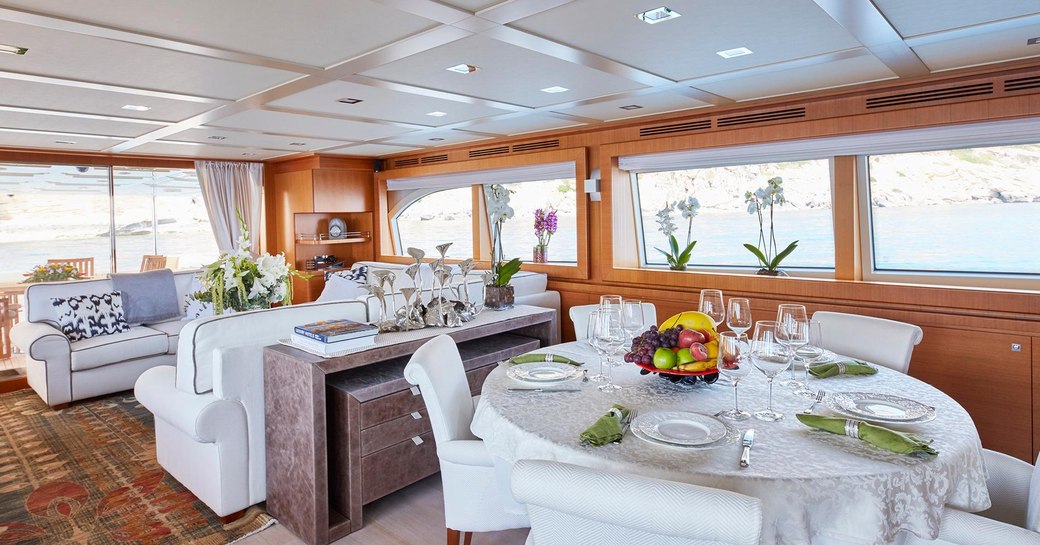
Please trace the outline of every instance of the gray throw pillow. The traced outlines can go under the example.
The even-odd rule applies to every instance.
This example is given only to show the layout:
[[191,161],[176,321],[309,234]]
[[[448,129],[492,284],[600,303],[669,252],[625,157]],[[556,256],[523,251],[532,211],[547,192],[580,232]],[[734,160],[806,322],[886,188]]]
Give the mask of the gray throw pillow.
[[110,278],[114,289],[121,292],[127,322],[131,325],[136,325],[160,322],[180,317],[181,307],[178,297],[173,272],[168,268],[140,273],[111,274]]

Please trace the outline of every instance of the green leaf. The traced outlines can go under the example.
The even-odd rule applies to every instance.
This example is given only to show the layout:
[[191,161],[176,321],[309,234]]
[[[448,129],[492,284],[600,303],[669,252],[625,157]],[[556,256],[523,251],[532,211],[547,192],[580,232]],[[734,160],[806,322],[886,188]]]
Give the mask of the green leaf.
[[785,258],[797,248],[798,241],[796,240],[787,247],[782,251],[776,255],[772,262],[768,265],[770,270],[775,270],[779,265],[781,261]]
[[654,249],[663,254],[666,258],[671,259],[673,257],[671,253],[665,251],[655,247]]
[[677,240],[674,235],[669,235],[669,243],[671,250],[671,255],[676,256],[680,254],[679,248]]
[[499,286],[507,286],[512,277],[520,270],[522,263],[519,258],[514,258],[508,262],[499,265],[498,272],[498,279],[496,285]]
[[744,246],[746,248],[757,257],[762,264],[767,268],[771,267],[765,256],[758,247],[748,243],[745,243]]
[[689,243],[685,249],[676,259],[677,265],[685,265],[689,260],[691,256],[692,251],[697,243],[697,241],[692,241],[694,242]]

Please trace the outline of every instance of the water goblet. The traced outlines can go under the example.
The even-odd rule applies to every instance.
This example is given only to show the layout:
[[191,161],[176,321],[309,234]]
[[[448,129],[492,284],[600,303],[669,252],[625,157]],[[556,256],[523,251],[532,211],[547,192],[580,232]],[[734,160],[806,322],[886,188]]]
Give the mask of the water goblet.
[[618,295],[601,295],[599,308],[608,310],[613,309],[620,310],[623,302],[622,296]]
[[772,387],[774,378],[789,367],[791,363],[792,354],[788,348],[779,342],[777,335],[779,324],[775,321],[759,321],[755,326],[754,334],[751,349],[751,359],[754,365],[758,369],[766,376],[769,388],[767,408],[754,412],[755,418],[766,421],[777,421],[782,419],[784,415],[773,410],[772,401]]
[[605,350],[600,346],[596,337],[596,328],[598,327],[599,311],[595,310],[590,313],[588,321],[586,325],[586,340],[590,347],[594,349],[599,356],[599,372],[589,377],[590,380],[596,382],[603,382],[607,381],[608,377],[604,372],[604,363],[606,354]]
[[645,320],[642,302],[638,300],[626,300],[623,300],[621,311],[622,321],[622,326],[626,334],[628,347],[630,347],[636,335],[640,333],[645,326]]
[[743,298],[732,297],[728,299],[727,306],[726,323],[729,329],[738,334],[747,332],[753,325],[751,308],[749,299]]
[[595,334],[596,344],[603,349],[607,356],[607,364],[605,368],[607,379],[606,383],[599,386],[600,390],[609,393],[617,391],[622,388],[612,382],[612,369],[611,358],[621,350],[625,339],[625,333],[622,327],[620,310],[615,309],[600,310],[596,319]]
[[750,348],[747,337],[744,333],[730,331],[719,333],[719,348],[717,368],[720,374],[730,380],[733,386],[734,398],[734,408],[717,413],[716,416],[735,421],[741,421],[750,418],[750,413],[740,410],[737,389],[740,380],[749,374],[752,366],[749,361],[749,356],[748,352]]
[[[779,341],[793,351],[805,344],[805,337],[796,325],[797,321],[808,321],[804,305],[796,304],[780,304],[778,308],[776,321],[784,328],[778,332]],[[779,381],[784,385],[803,390],[804,386],[797,378],[794,367],[792,364],[790,378]]]
[[806,391],[808,391],[809,369],[810,364],[816,362],[824,353],[823,343],[822,324],[817,321],[809,321],[807,325],[807,343],[798,349],[795,355],[803,361],[804,367],[804,379]]
[[711,317],[717,327],[725,321],[726,311],[721,290],[713,289],[704,289],[700,291],[699,307],[699,311]]

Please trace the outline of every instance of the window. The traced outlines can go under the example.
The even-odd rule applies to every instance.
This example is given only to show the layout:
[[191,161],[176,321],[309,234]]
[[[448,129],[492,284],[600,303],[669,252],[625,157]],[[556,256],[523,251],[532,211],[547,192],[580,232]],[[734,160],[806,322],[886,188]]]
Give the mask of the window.
[[1040,143],[871,156],[868,160],[871,240],[874,271],[887,271],[984,274],[1040,275],[1040,254],[1035,235],[1040,231]]
[[446,255],[451,258],[462,259],[473,257],[472,190],[469,186],[432,192],[420,190],[390,192],[388,199],[397,200],[398,213],[392,215],[392,223],[397,255],[406,255],[405,250],[409,247],[415,247],[423,250],[428,256],[437,257],[435,246],[449,242],[453,243]]
[[511,191],[510,205],[514,210],[514,217],[503,224],[502,236],[504,256],[508,259],[518,257],[525,261],[531,261],[537,240],[534,230],[535,211],[540,208],[557,210],[557,230],[550,240],[547,254],[549,262],[577,263],[577,209],[575,180],[572,178],[505,184],[502,185]]
[[[834,243],[831,207],[831,180],[829,162],[825,160],[798,161],[637,173],[634,177],[637,221],[641,229],[641,248],[644,263],[648,265],[666,265],[666,259],[655,248],[667,249],[667,239],[658,229],[655,214],[666,205],[691,196],[697,198],[701,204],[700,213],[693,219],[690,239],[698,241],[690,260],[690,266],[713,267],[739,267],[758,268],[758,261],[742,244],[758,241],[759,227],[756,215],[748,214],[744,194],[766,185],[768,179],[779,175],[782,179],[787,204],[775,208],[774,222],[778,248],[782,249],[795,240],[799,241],[798,248],[783,261],[783,268],[834,269]],[[682,246],[686,238],[688,223],[675,213],[676,237]],[[769,219],[767,215],[766,220],[767,237]]]

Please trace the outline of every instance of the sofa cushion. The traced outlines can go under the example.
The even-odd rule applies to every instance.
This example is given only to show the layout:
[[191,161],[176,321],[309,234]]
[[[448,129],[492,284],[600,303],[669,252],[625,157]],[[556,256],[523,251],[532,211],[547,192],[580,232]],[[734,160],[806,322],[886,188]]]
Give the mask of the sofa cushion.
[[547,275],[543,273],[538,273],[526,271],[520,271],[510,279],[510,285],[514,286],[514,296],[516,297],[536,294],[547,291]]
[[326,281],[324,289],[316,300],[321,302],[328,301],[356,300],[368,294],[361,284],[353,280],[336,275],[329,277]]
[[88,294],[54,298],[51,303],[55,309],[60,328],[71,342],[99,336],[125,332],[129,329],[123,310],[120,291],[99,294]]
[[123,361],[166,353],[168,349],[168,338],[166,334],[157,330],[142,326],[132,327],[125,332],[94,337],[77,341],[71,343],[71,369],[76,372],[95,368]]
[[127,321],[130,325],[139,325],[152,322],[159,322],[178,317],[182,314],[173,273],[169,268],[136,273],[110,274],[114,290],[121,292]]
[[178,345],[180,333],[183,327],[187,324],[189,320],[179,320],[174,320],[150,324],[146,324],[146,327],[165,333],[168,337],[168,346],[167,353],[172,354],[176,353]]

